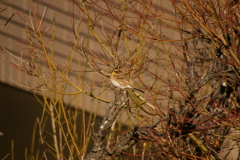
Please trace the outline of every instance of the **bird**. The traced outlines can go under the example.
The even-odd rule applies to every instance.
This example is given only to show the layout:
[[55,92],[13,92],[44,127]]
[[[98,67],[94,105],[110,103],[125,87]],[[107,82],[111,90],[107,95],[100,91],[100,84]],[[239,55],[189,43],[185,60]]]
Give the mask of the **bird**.
[[111,82],[113,85],[114,86],[118,88],[125,89],[127,88],[134,89],[140,92],[144,93],[145,92],[137,88],[133,87],[131,81],[126,79],[121,73],[118,69],[114,69],[112,73],[111,74]]

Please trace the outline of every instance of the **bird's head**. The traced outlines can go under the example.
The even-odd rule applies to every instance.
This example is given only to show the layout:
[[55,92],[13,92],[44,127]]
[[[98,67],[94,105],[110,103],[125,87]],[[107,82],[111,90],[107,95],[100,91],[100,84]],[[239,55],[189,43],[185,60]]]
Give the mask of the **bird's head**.
[[113,72],[113,74],[120,74],[120,71],[118,69],[114,69]]

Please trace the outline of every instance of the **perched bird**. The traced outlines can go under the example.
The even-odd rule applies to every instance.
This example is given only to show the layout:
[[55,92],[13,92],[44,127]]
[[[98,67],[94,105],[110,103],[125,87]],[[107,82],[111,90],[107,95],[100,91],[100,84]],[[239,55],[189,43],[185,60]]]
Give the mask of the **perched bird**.
[[111,75],[111,82],[115,87],[123,89],[130,88],[130,89],[134,89],[143,93],[145,92],[137,88],[133,87],[131,81],[127,80],[123,75],[121,75],[120,71],[118,69],[114,69]]

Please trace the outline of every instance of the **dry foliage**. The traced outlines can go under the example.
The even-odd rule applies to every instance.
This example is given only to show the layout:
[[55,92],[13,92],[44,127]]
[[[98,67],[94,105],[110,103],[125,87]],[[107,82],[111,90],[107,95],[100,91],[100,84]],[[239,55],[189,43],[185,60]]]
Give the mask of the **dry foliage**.
[[[177,160],[192,159],[231,159],[236,160],[239,156],[239,104],[240,100],[239,71],[239,45],[240,35],[239,2],[235,0],[205,0],[201,1],[189,0],[171,0],[167,1],[141,0],[118,0],[114,1],[100,0],[72,0],[72,25],[74,38],[71,42],[74,51],[68,55],[65,66],[57,66],[54,58],[54,34],[53,32],[50,46],[44,35],[54,29],[54,23],[48,27],[44,27],[44,19],[47,8],[40,17],[32,4],[31,20],[21,17],[26,23],[28,53],[17,67],[28,75],[35,76],[39,82],[39,86],[35,88],[43,95],[44,114],[50,114],[53,129],[51,132],[53,144],[44,141],[42,134],[44,133],[44,117],[38,121],[40,142],[44,149],[32,152],[30,159],[48,159],[49,154],[57,159],[169,159]],[[93,130],[90,124],[95,123],[95,114],[91,114],[90,118],[86,120],[84,107],[81,112],[76,110],[72,111],[65,107],[63,97],[72,95],[79,95],[74,100],[83,101],[86,95],[106,106],[107,110],[98,130]],[[133,80],[135,85],[144,90],[144,94],[129,90],[123,91],[115,90],[115,99],[110,101],[102,96],[109,91],[110,74],[114,68],[120,68],[126,78]],[[74,57],[81,57],[82,67],[77,70],[78,82],[74,83],[68,77],[71,72],[77,71],[70,68]],[[123,112],[128,115],[127,129],[123,130],[121,125],[117,126],[116,119]],[[89,69],[100,76],[101,83],[87,74]],[[92,136],[94,140],[92,150],[87,154],[87,146]],[[70,86],[78,91],[66,94],[65,89]],[[80,116],[82,121],[80,126],[75,119]],[[81,125],[81,135],[76,132]],[[171,10],[166,9],[165,5],[170,5]],[[86,81],[90,76],[90,82]]]

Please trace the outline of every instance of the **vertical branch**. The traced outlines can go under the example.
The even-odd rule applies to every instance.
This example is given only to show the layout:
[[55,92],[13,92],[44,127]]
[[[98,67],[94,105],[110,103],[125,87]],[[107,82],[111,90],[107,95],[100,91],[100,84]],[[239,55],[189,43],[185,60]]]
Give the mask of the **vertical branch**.
[[51,117],[52,127],[53,134],[54,146],[56,153],[57,159],[61,160],[62,159],[60,155],[58,144],[59,144],[57,137],[56,124],[55,126],[56,121],[54,113],[54,109],[52,104],[50,104],[50,109],[49,107]]
[[108,155],[107,148],[108,148],[105,143],[106,143],[106,137],[109,132],[111,127],[119,114],[123,108],[126,104],[127,100],[122,101],[121,99],[122,95],[123,92],[119,91],[121,92],[116,92],[115,96],[115,100],[114,103],[110,103],[108,107],[104,117],[101,123],[98,131],[93,133],[94,139],[94,144],[92,149],[90,153],[86,156],[85,160],[98,159],[107,159]]

